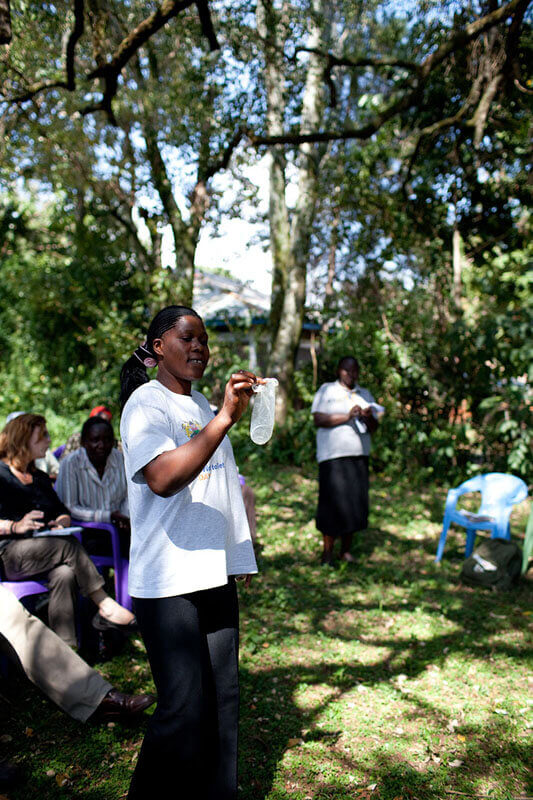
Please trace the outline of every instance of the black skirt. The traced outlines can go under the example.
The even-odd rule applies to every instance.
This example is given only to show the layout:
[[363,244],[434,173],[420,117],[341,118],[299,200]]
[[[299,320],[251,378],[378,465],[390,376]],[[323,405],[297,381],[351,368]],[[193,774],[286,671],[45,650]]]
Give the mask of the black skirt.
[[318,530],[323,534],[334,537],[343,536],[353,532],[366,529],[368,525],[368,505],[369,477],[367,456],[353,456],[332,459],[319,463],[319,496],[316,523]]

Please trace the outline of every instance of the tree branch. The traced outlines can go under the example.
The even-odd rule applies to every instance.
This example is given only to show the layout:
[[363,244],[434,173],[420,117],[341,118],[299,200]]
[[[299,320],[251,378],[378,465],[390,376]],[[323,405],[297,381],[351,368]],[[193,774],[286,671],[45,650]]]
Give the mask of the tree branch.
[[161,6],[141,23],[124,38],[109,61],[91,72],[87,77],[91,79],[102,77],[104,81],[103,97],[99,103],[87,107],[81,112],[85,115],[100,110],[105,111],[113,125],[118,125],[112,109],[112,101],[117,92],[119,75],[132,56],[159,30],[171,19],[194,3],[198,9],[202,30],[209,42],[211,49],[218,49],[219,45],[213,27],[207,0],[164,0]]
[[[350,128],[340,131],[327,131],[305,134],[284,134],[272,136],[261,136],[248,132],[248,136],[254,147],[284,144],[299,145],[306,143],[315,143],[356,139],[366,139],[373,135],[390,118],[412,106],[419,95],[425,82],[433,70],[454,52],[479,36],[485,31],[497,25],[515,13],[519,13],[529,5],[530,0],[509,0],[508,3],[466,26],[464,30],[458,31],[419,64],[411,68],[417,75],[416,85],[402,97],[377,114],[366,124],[358,128]],[[368,60],[370,66],[375,65],[382,59],[338,59],[352,62],[347,66],[364,66]],[[318,51],[318,54],[335,61],[336,56],[328,52]],[[442,121],[442,127],[452,124],[455,119],[455,115]]]
[[218,160],[209,165],[201,178],[205,183],[217,173],[227,168],[232,155],[234,151],[246,133],[239,127],[234,134],[232,138]]
[[158,9],[145,19],[124,38],[109,61],[94,70],[86,76],[90,79],[98,77],[106,78],[111,73],[118,75],[129,60],[148,39],[168,22],[172,18],[176,16],[183,10],[193,4],[194,0],[165,0]]
[[485,90],[477,107],[473,117],[466,123],[474,127],[474,147],[479,147],[482,139],[487,119],[491,104],[499,89],[503,81],[503,77],[501,73],[497,73],[491,80]]
[[367,57],[363,58],[339,57],[328,51],[323,51],[317,48],[299,47],[294,50],[293,58],[297,56],[300,52],[312,53],[322,57],[327,60],[331,68],[343,66],[353,68],[362,68],[366,67],[381,68],[386,68],[395,67],[407,69],[411,71],[418,71],[419,67],[415,62],[400,59],[386,58],[375,58]]
[[519,79],[515,77],[513,82],[517,89],[521,92],[529,95],[533,95],[533,90],[528,88],[522,84],[520,80]]
[[[196,5],[203,34],[207,39],[212,50],[220,48],[215,33],[207,0],[163,0],[162,5],[126,35],[108,61],[85,75],[83,79],[91,81],[101,77],[104,83],[102,97],[98,102],[86,106],[80,111],[84,116],[97,111],[105,111],[113,125],[118,125],[112,109],[112,102],[118,90],[118,80],[122,70],[134,54],[158,31],[171,19],[190,6]],[[35,85],[22,94],[4,99],[8,104],[19,103],[33,99],[37,94],[55,88],[61,88],[70,91],[75,90],[75,74],[74,63],[75,47],[84,30],[83,15],[84,0],[74,0],[74,9],[75,21],[67,43],[66,62],[67,81],[45,82]],[[0,24],[3,20],[2,11],[9,10],[8,0],[0,0]]]
[[71,32],[69,36],[66,48],[66,63],[67,89],[72,92],[75,88],[75,65],[74,61],[76,44],[83,34],[84,30],[84,0],[74,0],[74,24]]
[[196,0],[196,6],[198,11],[202,32],[208,41],[211,51],[216,50],[220,48],[213,25],[207,0]]
[[0,45],[10,44],[12,37],[11,18],[10,11],[10,5],[9,0],[0,0]]
[[511,0],[505,5],[503,5],[499,8],[483,17],[467,25],[463,31],[459,31],[443,44],[432,54],[423,61],[419,68],[419,73],[422,78],[427,77],[432,70],[452,53],[469,42],[473,39],[478,37],[480,34],[503,21],[513,14],[525,2],[527,6],[531,0]]
[[381,112],[373,117],[364,125],[358,128],[348,128],[342,131],[327,131],[305,134],[287,134],[272,136],[259,136],[248,130],[247,135],[253,146],[258,147],[266,145],[287,144],[299,145],[307,143],[320,143],[340,140],[361,139],[368,139],[381,128],[384,123],[399,113],[408,109],[415,101],[419,94],[418,86],[391,104]]
[[39,94],[43,92],[58,88],[68,89],[67,84],[64,80],[58,81],[46,82],[39,84],[35,84],[31,86],[22,94],[4,98],[3,102],[4,102],[10,105],[18,104],[32,100]]

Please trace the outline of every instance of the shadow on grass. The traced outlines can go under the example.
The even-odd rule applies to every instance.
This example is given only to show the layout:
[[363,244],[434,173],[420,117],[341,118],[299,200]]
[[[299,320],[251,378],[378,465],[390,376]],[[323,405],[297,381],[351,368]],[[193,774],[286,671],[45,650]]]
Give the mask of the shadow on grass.
[[[21,784],[7,793],[9,800],[106,800],[117,800],[125,796],[133,767],[132,759],[136,760],[145,726],[141,718],[135,723],[89,721],[84,724],[73,720],[62,712],[15,670],[11,670],[8,679],[0,684],[2,695],[0,699],[0,758],[14,761],[22,768]],[[136,692],[152,688],[139,686],[139,677],[135,674],[114,683],[127,691]],[[122,658],[124,663],[139,655],[129,648]],[[105,667],[116,673],[121,669],[117,664],[108,663]]]
[[[433,564],[437,543],[432,521],[441,522],[443,507],[441,495],[418,496],[414,491],[402,502],[399,491],[378,516],[379,524],[357,539],[353,549],[359,563],[329,571],[319,568],[320,534],[305,539],[299,536],[313,516],[315,498],[308,484],[308,500],[292,496],[288,474],[275,477],[288,483],[278,492],[284,504],[261,510],[261,577],[253,582],[251,592],[242,594],[243,642],[240,800],[371,797],[382,800],[443,800],[447,786],[473,796],[485,775],[494,775],[502,791],[493,797],[510,797],[514,792],[513,773],[521,775],[530,755],[502,720],[460,727],[466,739],[459,755],[469,769],[455,771],[428,749],[426,761],[415,763],[404,754],[385,751],[386,740],[378,742],[358,734],[357,748],[349,753],[344,750],[343,730],[334,719],[322,730],[323,718],[356,686],[369,689],[387,687],[392,702],[410,703],[403,719],[411,721],[422,738],[426,729],[448,731],[453,713],[400,690],[399,676],[414,678],[458,655],[466,661],[487,662],[494,658],[525,664],[531,652],[497,635],[503,630],[521,631],[529,621],[520,612],[531,607],[531,585],[507,597],[458,586],[456,577],[461,566],[464,532],[451,532],[441,568]],[[0,755],[21,760],[27,768],[26,782],[9,794],[10,800],[117,800],[124,797],[145,727],[80,725],[66,718],[25,682],[15,681],[9,696],[16,699],[4,705],[0,728],[14,738],[0,747]],[[132,670],[126,655],[112,664],[112,682],[130,692],[150,690]],[[307,637],[317,659],[301,658],[288,665],[279,664],[270,654],[275,647],[295,647]],[[372,663],[335,658],[338,647],[353,640],[363,641],[378,654]],[[408,632],[404,619],[421,611],[435,623],[435,632],[423,637]],[[297,697],[303,685],[325,689],[309,709],[300,707]],[[404,534],[414,513],[427,510],[414,539]],[[46,770],[70,776],[71,783],[61,789]],[[281,764],[295,785],[287,787],[279,778]],[[285,535],[289,528],[298,531],[290,541]],[[374,794],[365,787],[376,782],[379,788]],[[279,537],[280,552],[271,544]],[[313,748],[322,749],[318,761]],[[273,495],[264,492],[265,503]],[[363,711],[370,718],[372,707]]]
[[[527,784],[526,769],[532,754],[500,720],[461,727],[465,740],[459,762],[468,765],[461,769],[429,754],[423,763],[414,763],[401,753],[389,754],[372,741],[363,741],[364,758],[347,757],[337,746],[343,730],[320,731],[318,720],[357,685],[369,688],[384,684],[413,707],[407,717],[418,721],[422,732],[425,725],[448,732],[454,715],[416,697],[402,694],[396,680],[400,677],[416,678],[454,658],[470,663],[511,659],[515,665],[531,663],[532,650],[501,636],[505,631],[519,633],[527,627],[533,587],[526,583],[506,596],[461,586],[458,581],[464,550],[464,531],[450,531],[443,565],[434,564],[437,543],[434,531],[411,538],[387,522],[359,537],[352,548],[358,564],[327,571],[316,566],[321,539],[297,541],[290,552],[276,553],[273,547],[263,554],[258,597],[242,599],[249,625],[243,632],[243,640],[256,646],[256,666],[243,669],[242,759],[241,772],[242,800],[305,798],[378,798],[384,800],[439,800],[454,793],[475,796],[482,781],[489,776],[499,788],[490,796],[509,799],[516,794],[516,779]],[[286,668],[259,658],[260,648],[279,641],[296,649],[295,640],[313,636],[322,656],[317,663],[296,663]],[[339,643],[355,640],[386,652],[373,663],[340,663],[331,657]],[[402,634],[401,619],[420,612],[448,630],[423,636]],[[309,710],[301,709],[296,700],[301,685],[328,687],[327,697]],[[316,772],[309,748],[315,743],[328,743],[332,767]],[[393,626],[390,632],[375,628],[376,614]],[[292,780],[284,786],[279,776],[281,762]],[[430,512],[442,520],[442,506],[439,501]],[[302,509],[301,518],[292,521],[292,526],[309,522]],[[295,756],[294,742],[300,742],[305,752]],[[380,786],[375,795],[364,787],[375,783]],[[268,699],[276,692],[276,714]],[[254,606],[262,610],[254,619]],[[353,776],[353,785],[342,778]]]
[[[242,800],[258,800],[267,796],[274,800],[289,798],[374,798],[382,800],[436,800],[462,793],[473,798],[479,794],[479,781],[493,776],[499,789],[490,795],[496,798],[512,798],[516,793],[516,778],[527,780],[526,768],[531,759],[531,747],[525,742],[517,743],[504,724],[499,720],[492,724],[467,725],[460,728],[468,742],[460,749],[461,761],[468,765],[466,770],[449,768],[451,757],[435,758],[436,763],[428,756],[424,763],[397,753],[388,753],[371,741],[361,742],[361,758],[350,757],[335,747],[342,735],[342,730],[322,731],[313,726],[331,703],[341,699],[346,683],[340,684],[333,679],[333,670],[325,664],[318,668],[309,665],[290,669],[273,669],[258,675],[244,670],[242,677],[243,698],[242,731],[243,750],[241,758],[240,779]],[[339,690],[308,712],[297,707],[294,698],[302,682],[321,684],[325,682]],[[256,716],[252,699],[257,693],[267,693],[274,686],[279,695],[278,707],[282,713],[277,715]],[[330,749],[329,764],[317,770],[312,767],[308,746],[316,742],[326,744]],[[412,711],[418,717],[425,715],[444,730],[451,719],[427,702]],[[279,766],[288,754],[295,754],[295,742],[299,752],[285,768],[291,775],[292,788],[290,792],[275,781]],[[533,788],[530,777],[527,789],[529,794]],[[411,698],[415,708],[419,699]],[[349,776],[354,778],[351,786]]]

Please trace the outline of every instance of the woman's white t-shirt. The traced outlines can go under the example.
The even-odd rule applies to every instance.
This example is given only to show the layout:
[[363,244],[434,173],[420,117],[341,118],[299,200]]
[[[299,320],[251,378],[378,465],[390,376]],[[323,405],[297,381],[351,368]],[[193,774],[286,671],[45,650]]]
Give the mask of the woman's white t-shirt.
[[[328,428],[318,426],[316,435],[317,455],[317,461],[320,462],[340,457],[359,456],[368,456],[371,448],[371,437],[363,421],[358,425],[356,419],[352,419],[346,423]],[[366,389],[357,385],[352,390],[345,387],[338,381],[323,384],[318,390],[314,397],[310,413],[345,414],[356,405],[366,408],[370,404],[375,402],[371,393]]]
[[143,475],[143,468],[157,456],[185,444],[202,430],[213,417],[208,401],[202,394],[193,390],[191,396],[175,394],[155,379],[135,390],[124,407],[120,427],[126,471],[131,522],[131,542],[129,576],[129,592],[132,597],[151,598],[173,596],[227,584],[228,576],[258,572],[232,448],[226,436],[196,479],[170,498],[160,497],[150,490]]

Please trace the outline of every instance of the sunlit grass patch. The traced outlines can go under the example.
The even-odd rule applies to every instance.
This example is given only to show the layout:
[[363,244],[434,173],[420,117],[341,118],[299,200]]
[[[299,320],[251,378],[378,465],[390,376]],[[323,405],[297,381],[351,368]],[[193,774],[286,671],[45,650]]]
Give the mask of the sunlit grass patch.
[[[464,552],[464,531],[451,531],[441,565],[434,563],[446,488],[425,487],[420,491],[387,479],[373,479],[371,527],[353,542],[357,564],[325,569],[318,564],[322,544],[314,523],[317,487],[314,467],[305,472],[286,468],[246,477],[258,496],[260,573],[241,597],[241,719],[240,800],[457,800],[485,795],[491,800],[533,796],[530,773],[533,714],[532,580],[526,580],[513,592],[498,594],[461,586],[458,580]],[[16,757],[26,768],[29,781],[9,795],[10,800],[118,800],[125,796],[142,737],[142,727],[80,725],[66,718],[28,684],[18,680],[12,703],[4,709],[3,730],[9,730],[13,740],[3,745],[5,757]],[[122,655],[98,667],[112,683],[128,691],[152,691],[153,685],[142,642],[132,640]],[[521,504],[512,520],[513,537],[525,529],[529,504]],[[55,777],[67,779],[61,787]]]

